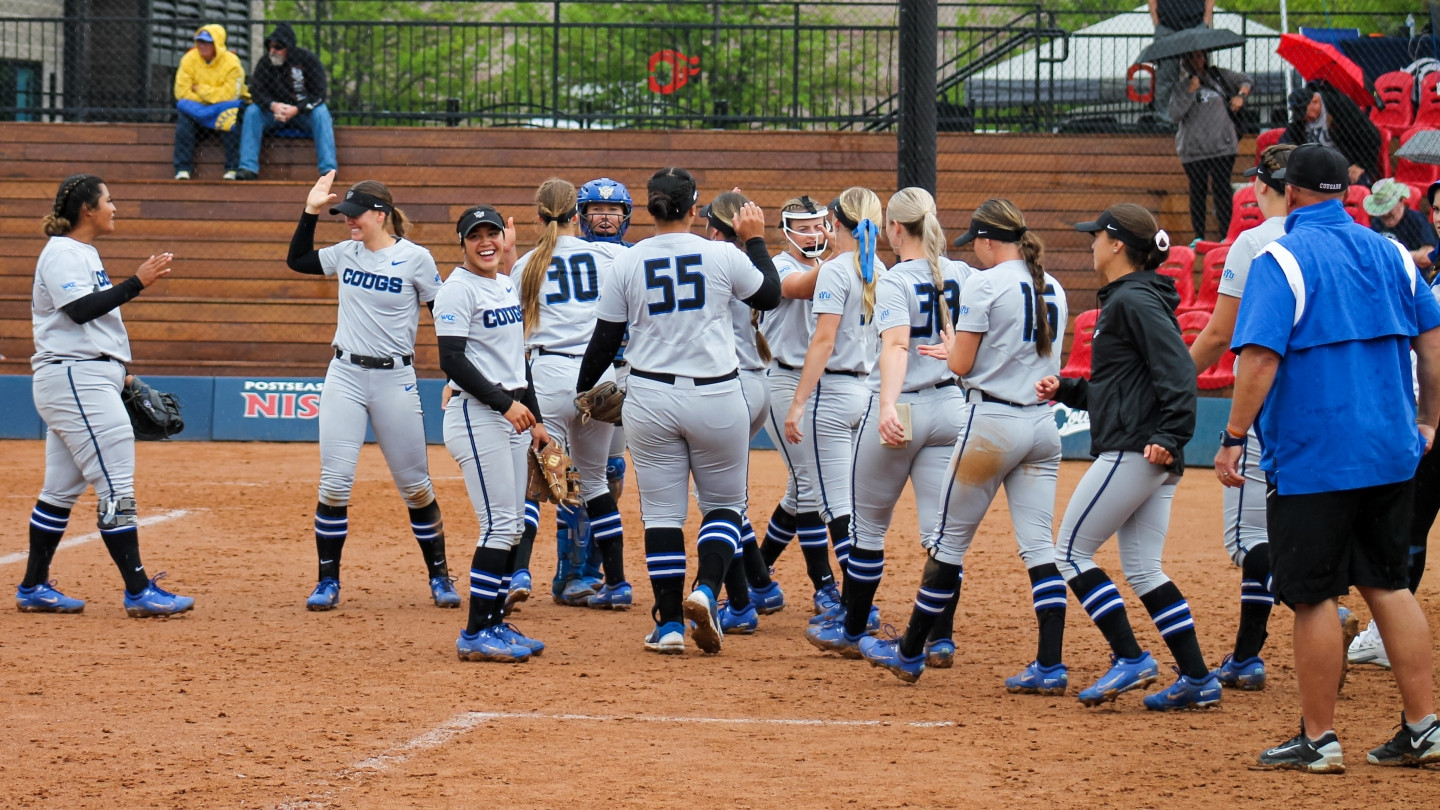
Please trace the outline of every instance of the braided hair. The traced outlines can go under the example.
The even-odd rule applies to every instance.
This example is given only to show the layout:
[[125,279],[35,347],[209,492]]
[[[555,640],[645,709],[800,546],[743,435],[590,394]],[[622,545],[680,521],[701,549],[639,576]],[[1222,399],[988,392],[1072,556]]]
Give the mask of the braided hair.
[[103,180],[98,176],[86,174],[77,174],[67,178],[61,183],[53,204],[52,212],[44,217],[43,222],[44,233],[48,236],[61,236],[70,232],[78,223],[82,213],[82,207],[93,209],[99,205]]

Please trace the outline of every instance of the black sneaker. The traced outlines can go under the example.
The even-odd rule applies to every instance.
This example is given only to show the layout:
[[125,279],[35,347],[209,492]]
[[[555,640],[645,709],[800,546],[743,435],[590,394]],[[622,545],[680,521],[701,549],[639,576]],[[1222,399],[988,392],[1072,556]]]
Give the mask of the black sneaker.
[[1276,770],[1284,769],[1304,771],[1314,773],[1343,773],[1345,769],[1340,745],[1333,731],[1326,732],[1319,740],[1310,740],[1306,734],[1302,720],[1300,733],[1290,740],[1259,755],[1258,764],[1261,769]]
[[1430,715],[1430,724],[1422,733],[1415,735],[1408,729],[1402,712],[1401,722],[1396,734],[1390,741],[1370,751],[1366,759],[1371,765],[1394,766],[1416,766],[1440,763],[1440,720],[1436,720],[1434,714]]
[[240,169],[236,171],[235,170],[233,179],[239,181],[249,181],[258,179],[259,175],[256,172],[245,169]]

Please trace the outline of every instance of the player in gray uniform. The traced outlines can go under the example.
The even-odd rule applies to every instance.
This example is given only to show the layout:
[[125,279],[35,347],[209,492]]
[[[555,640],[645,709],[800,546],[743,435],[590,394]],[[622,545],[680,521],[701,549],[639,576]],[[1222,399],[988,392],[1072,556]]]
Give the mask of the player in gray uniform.
[[1006,680],[1009,692],[1063,695],[1069,680],[1061,658],[1066,606],[1065,584],[1055,564],[1051,527],[1061,450],[1060,436],[1051,409],[1036,401],[1034,380],[1057,374],[1067,312],[1064,290],[1043,268],[1043,242],[1027,229],[1023,214],[1008,200],[991,199],[975,210],[968,232],[955,241],[957,246],[972,243],[980,264],[988,269],[970,274],[961,288],[959,312],[948,345],[921,346],[920,353],[948,360],[949,370],[960,376],[966,401],[962,416],[964,426],[952,456],[939,521],[906,631],[901,639],[861,639],[862,655],[908,682],[916,681],[927,665],[923,647],[936,620],[959,584],[965,555],[1000,485],[1004,485],[1020,554],[1029,575],[1039,631],[1037,658],[1018,675]]
[[[880,199],[869,188],[853,187],[843,192],[829,205],[838,253],[821,266],[813,291],[810,323],[811,339],[784,418],[785,448],[810,461],[810,474],[817,510],[801,522],[814,536],[807,545],[806,530],[801,531],[802,549],[819,542],[817,552],[827,574],[829,570],[822,526],[828,529],[842,573],[848,565],[851,548],[851,478],[860,423],[871,399],[866,377],[877,348],[872,327],[876,278],[885,272],[885,264],[871,256],[869,269],[863,266],[859,240],[867,236],[863,223],[881,219]],[[843,597],[830,582],[817,589],[815,624],[839,618]]]
[[1195,371],[1173,312],[1180,299],[1171,280],[1154,272],[1169,254],[1169,238],[1149,211],[1138,205],[1126,203],[1108,207],[1096,221],[1078,224],[1077,230],[1095,234],[1092,249],[1094,268],[1107,282],[1097,293],[1102,309],[1096,325],[1091,378],[1044,377],[1035,384],[1041,401],[1053,399],[1090,412],[1092,464],[1071,494],[1056,542],[1056,562],[1067,583],[1112,648],[1112,667],[1103,677],[1076,695],[1083,705],[1095,706],[1158,680],[1158,665],[1137,643],[1119,591],[1093,558],[1111,535],[1116,535],[1125,576],[1175,657],[1180,676],[1172,686],[1144,698],[1146,709],[1162,711],[1213,706],[1222,699],[1219,680],[1205,665],[1188,603],[1160,566],[1173,495],[1183,469],[1183,449],[1194,431],[1196,403]]
[[[888,203],[885,234],[901,260],[876,280],[873,327],[879,346],[867,378],[871,394],[856,441],[851,490],[854,503],[854,542],[844,573],[843,610],[834,619],[811,625],[806,637],[814,646],[853,658],[861,657],[859,641],[879,624],[872,602],[884,570],[884,537],[908,478],[913,485],[922,544],[929,548],[935,537],[951,451],[961,431],[962,397],[945,362],[920,354],[919,347],[939,343],[959,313],[961,285],[973,271],[968,265],[944,258],[945,237],[937,219],[934,198],[921,188],[908,188],[896,193]],[[925,646],[936,655],[936,665],[945,666],[944,655],[953,660],[953,642],[949,639],[959,584],[951,583],[952,598],[945,600]],[[862,268],[868,263],[876,234],[868,219],[859,225]]]
[[408,507],[412,532],[423,554],[435,605],[456,609],[462,604],[447,570],[442,519],[430,479],[421,402],[412,363],[420,305],[431,306],[442,281],[428,250],[404,238],[407,221],[382,183],[366,180],[352,186],[330,213],[345,216],[351,239],[316,251],[314,234],[319,212],[337,198],[331,191],[335,171],[321,176],[311,191],[291,242],[286,264],[296,272],[334,277],[339,281],[337,329],[320,403],[319,432],[321,475],[314,527],[319,564],[318,582],[305,604],[310,611],[331,610],[339,604],[341,552],[348,535],[348,505],[367,424],[372,428],[396,485]]
[[[699,197],[692,176],[683,169],[665,168],[649,180],[647,209],[656,220],[656,234],[617,259],[614,274],[602,279],[596,326],[582,364],[576,390],[590,390],[613,360],[628,323],[630,341],[625,352],[631,368],[623,415],[640,495],[648,567],[656,599],[657,626],[645,641],[647,650],[674,654],[684,650],[682,615],[695,623],[694,640],[704,652],[719,652],[722,638],[716,596],[741,539],[741,514],[745,508],[749,418],[738,378],[730,302],[735,297],[760,310],[772,309],[780,300],[780,285],[763,240],[763,213],[752,202],[743,207],[734,228],[745,241],[746,252],[689,233]],[[682,600],[685,571],[684,529],[692,474],[703,520],[698,539],[698,586]]]
[[92,241],[114,232],[116,208],[106,184],[96,175],[69,176],[60,185],[50,213],[44,218],[44,231],[49,238],[37,262],[32,295],[32,323],[36,351],[32,357],[34,405],[46,425],[46,467],[43,485],[30,519],[28,567],[15,595],[18,609],[25,612],[80,613],[86,602],[66,596],[49,580],[50,566],[78,497],[92,485],[97,496],[97,524],[103,540],[125,583],[124,606],[130,617],[166,616],[191,610],[194,599],[165,591],[146,575],[139,553],[137,504],[135,497],[135,438],[121,395],[132,353],[119,307],[170,272],[171,253],[152,255],[124,282],[113,286]]
[[810,342],[812,324],[811,307],[815,286],[823,260],[831,245],[832,227],[828,210],[804,196],[787,201],[781,210],[782,228],[788,247],[773,258],[782,284],[782,303],[762,317],[759,329],[772,350],[772,365],[767,371],[770,407],[765,429],[788,469],[786,492],[771,514],[757,564],[748,557],[746,570],[755,591],[751,596],[761,614],[784,609],[784,594],[769,573],[780,555],[797,535],[815,594],[815,612],[838,602],[839,595],[830,563],[826,529],[819,511],[812,444],[792,445],[784,440],[783,424]]
[[[576,237],[576,187],[561,179],[553,178],[543,182],[535,194],[542,233],[535,249],[521,257],[510,273],[519,289],[525,328],[525,339],[537,399],[551,436],[564,447],[580,473],[581,491],[590,532],[604,559],[605,581],[598,592],[582,579],[561,591],[564,602],[601,608],[626,610],[632,605],[632,590],[623,573],[623,530],[619,510],[607,483],[606,466],[614,425],[596,420],[583,423],[574,404],[579,363],[593,331],[601,279],[610,274],[615,256],[628,249],[613,243],[587,243]],[[522,541],[516,564],[516,581],[523,575],[525,588],[529,590],[529,544]],[[533,541],[533,531],[525,534]]]
[[435,298],[434,319],[442,370],[448,375],[453,395],[445,405],[444,443],[461,468],[479,524],[479,536],[470,571],[470,600],[467,624],[455,644],[461,660],[514,663],[542,653],[545,645],[502,620],[524,526],[523,514],[528,476],[527,453],[549,442],[525,359],[523,315],[517,290],[509,272],[515,261],[513,222],[507,224],[493,206],[481,205],[466,209],[457,222],[457,233],[464,250],[465,264],[453,270]]
[[[1223,686],[1258,691],[1265,685],[1266,671],[1260,655],[1267,637],[1267,624],[1275,600],[1270,590],[1270,565],[1266,511],[1266,480],[1259,464],[1263,446],[1252,424],[1239,465],[1243,486],[1223,488],[1223,540],[1228,557],[1242,569],[1239,612],[1240,619],[1233,651],[1226,656],[1217,673]],[[1285,234],[1286,208],[1284,182],[1271,179],[1271,174],[1285,167],[1294,144],[1272,146],[1263,152],[1259,165],[1244,172],[1252,178],[1258,206],[1267,219],[1261,225],[1243,232],[1229,248],[1213,312],[1207,325],[1189,349],[1198,374],[1214,365],[1229,347],[1250,263],[1266,245]]]

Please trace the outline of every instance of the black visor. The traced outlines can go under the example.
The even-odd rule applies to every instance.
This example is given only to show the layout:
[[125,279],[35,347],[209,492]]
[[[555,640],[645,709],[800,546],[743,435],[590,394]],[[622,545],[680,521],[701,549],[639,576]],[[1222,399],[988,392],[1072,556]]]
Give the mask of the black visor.
[[350,189],[346,194],[344,200],[330,209],[330,214],[351,217],[357,217],[369,210],[375,210],[390,214],[393,210],[393,206],[376,197]]
[[463,212],[457,222],[457,234],[462,241],[478,226],[482,224],[488,224],[503,232],[505,228],[505,221],[497,209],[487,205],[478,205],[470,208]]
[[1013,230],[991,225],[972,219],[968,231],[954,240],[953,245],[960,248],[978,238],[986,238],[1001,242],[1018,243],[1028,229],[1022,228]]
[[1246,169],[1242,174],[1246,177],[1259,177],[1262,182],[1273,190],[1280,193],[1284,194],[1285,182],[1274,179],[1269,169],[1262,164],[1257,166]]
[[1093,233],[1104,231],[1113,238],[1121,242],[1127,246],[1143,252],[1149,251],[1155,244],[1154,238],[1143,238],[1127,230],[1107,212],[1103,212],[1095,221],[1075,224],[1075,229],[1082,232]]

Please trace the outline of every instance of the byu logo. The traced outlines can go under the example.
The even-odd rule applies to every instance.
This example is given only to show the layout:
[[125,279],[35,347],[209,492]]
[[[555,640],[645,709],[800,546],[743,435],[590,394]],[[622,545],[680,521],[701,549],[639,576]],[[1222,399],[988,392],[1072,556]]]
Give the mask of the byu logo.
[[614,186],[601,186],[599,189],[599,193],[602,199],[610,199],[614,193]]

